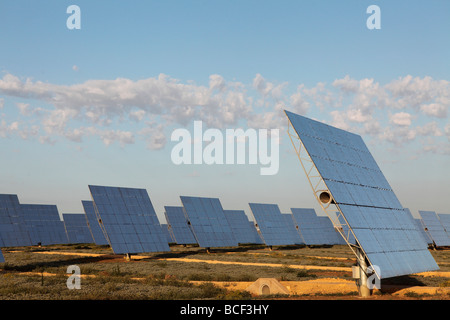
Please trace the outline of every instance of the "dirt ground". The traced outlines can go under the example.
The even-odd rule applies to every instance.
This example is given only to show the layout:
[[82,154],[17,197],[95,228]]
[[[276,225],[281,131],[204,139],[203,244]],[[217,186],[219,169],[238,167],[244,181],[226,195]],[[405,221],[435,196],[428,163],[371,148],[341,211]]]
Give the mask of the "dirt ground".
[[[355,260],[349,249],[344,246],[317,248],[300,247],[296,248],[282,248],[272,251],[260,246],[216,251],[209,254],[200,248],[176,246],[169,254],[147,254],[132,255],[130,261],[119,255],[114,255],[110,249],[93,245],[71,246],[51,246],[43,248],[9,248],[3,251],[7,262],[0,265],[0,299],[66,299],[73,298],[61,282],[71,275],[64,272],[69,263],[79,265],[82,272],[81,276],[86,292],[80,292],[76,298],[87,299],[152,299],[156,298],[183,299],[199,299],[206,298],[245,299],[261,297],[272,299],[360,299],[355,281],[351,276]],[[409,300],[413,299],[430,300],[450,300],[450,252],[446,250],[431,252],[440,266],[440,271],[428,272],[402,277],[388,279],[381,284],[382,290],[374,289],[370,299],[377,300]],[[51,290],[42,288],[44,283],[58,283]],[[266,296],[261,290],[261,280],[266,279]],[[38,293],[22,294],[21,287],[29,292],[35,291]],[[30,291],[31,283],[35,283],[35,287]]]

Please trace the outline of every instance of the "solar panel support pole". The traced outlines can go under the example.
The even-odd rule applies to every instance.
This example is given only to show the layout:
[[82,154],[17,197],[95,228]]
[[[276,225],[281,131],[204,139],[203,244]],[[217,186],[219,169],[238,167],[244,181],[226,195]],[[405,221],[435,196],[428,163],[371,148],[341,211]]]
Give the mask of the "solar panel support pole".
[[360,270],[359,275],[359,279],[357,280],[358,284],[359,293],[361,297],[365,298],[371,296],[371,291],[368,287],[367,285],[368,281],[367,272],[367,265],[366,261],[365,256],[362,250],[358,248],[357,251],[356,249],[357,253],[358,265]]

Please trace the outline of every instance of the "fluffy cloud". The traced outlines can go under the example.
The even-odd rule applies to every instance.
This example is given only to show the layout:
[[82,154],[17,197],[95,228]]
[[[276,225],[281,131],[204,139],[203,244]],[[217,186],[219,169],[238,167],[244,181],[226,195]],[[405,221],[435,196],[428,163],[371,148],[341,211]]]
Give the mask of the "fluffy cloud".
[[5,97],[0,98],[0,110],[5,104],[4,98],[20,98],[20,102],[15,103],[19,115],[17,119],[9,119],[0,123],[0,133],[2,137],[17,134],[23,138],[36,137],[43,143],[55,143],[61,138],[80,143],[89,137],[96,137],[108,145],[117,143],[123,146],[134,143],[139,140],[145,141],[149,149],[162,149],[167,141],[168,128],[190,125],[195,120],[203,120],[206,126],[218,128],[228,128],[245,125],[255,128],[285,128],[286,122],[283,110],[288,109],[294,112],[315,117],[332,125],[396,145],[427,139],[427,150],[431,151],[450,135],[447,118],[450,105],[450,81],[407,76],[396,79],[386,84],[381,84],[372,79],[354,79],[349,76],[335,80],[330,84],[319,82],[311,88],[301,84],[276,83],[269,81],[259,74],[248,84],[227,80],[219,74],[210,75],[205,86],[189,81],[183,82],[165,75],[137,80],[121,78],[110,80],[89,80],[75,85],[61,85],[21,78],[7,73],[0,80],[0,93]]
[[395,125],[400,126],[410,126],[412,122],[412,115],[408,113],[404,112],[399,112],[401,113],[396,113],[390,116],[390,122]]

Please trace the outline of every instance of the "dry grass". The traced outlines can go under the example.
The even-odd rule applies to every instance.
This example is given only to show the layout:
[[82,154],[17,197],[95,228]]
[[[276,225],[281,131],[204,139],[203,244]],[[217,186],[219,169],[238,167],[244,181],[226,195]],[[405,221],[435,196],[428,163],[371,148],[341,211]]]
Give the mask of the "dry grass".
[[[251,298],[248,292],[217,287],[210,283],[195,285],[190,281],[209,281],[252,282],[260,278],[274,278],[284,281],[302,281],[325,278],[337,278],[351,280],[351,273],[343,271],[315,270],[306,270],[292,268],[298,265],[309,265],[350,268],[355,262],[352,251],[346,246],[320,247],[313,248],[303,247],[280,247],[271,251],[262,246],[249,246],[214,250],[209,255],[203,248],[193,247],[172,246],[171,252],[162,254],[150,253],[143,259],[127,261],[122,257],[113,255],[109,247],[90,245],[66,245],[41,248],[2,248],[7,263],[0,265],[0,299],[86,299],[105,300],[118,299],[122,300],[133,299],[169,300],[184,299],[247,299]],[[440,277],[424,277],[416,275],[386,279],[383,283],[422,286],[449,287],[449,279]],[[68,276],[66,272],[69,265],[79,265],[82,276],[80,290],[69,290],[66,285]],[[438,264],[442,262],[441,271],[450,271],[450,251],[431,251]],[[103,255],[98,257],[52,254],[42,254],[43,251],[62,252],[95,253]],[[279,264],[279,267],[238,265],[239,262],[255,262],[269,264]],[[180,258],[195,259],[206,262],[189,263],[170,260],[170,258]],[[236,262],[236,264],[209,264],[208,260]]]

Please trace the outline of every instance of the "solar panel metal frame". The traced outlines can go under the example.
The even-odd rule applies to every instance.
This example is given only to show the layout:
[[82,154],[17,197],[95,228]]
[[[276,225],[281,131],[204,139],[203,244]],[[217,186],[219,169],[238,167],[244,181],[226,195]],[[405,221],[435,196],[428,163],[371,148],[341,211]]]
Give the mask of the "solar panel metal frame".
[[291,245],[295,245],[295,241],[291,238],[290,234],[286,230],[285,220],[283,219],[282,214],[277,204],[257,203],[249,203],[254,219],[260,232],[261,237],[266,245],[268,246]]
[[85,213],[79,213],[75,214],[69,213],[63,213],[63,219],[66,230],[67,235],[69,239],[69,243],[73,244],[86,243],[95,243],[92,233],[89,227],[87,218]]
[[0,194],[0,247],[29,246],[33,245],[24,221],[23,216],[22,208],[17,195],[13,194]]
[[69,243],[67,234],[64,223],[61,219],[56,205],[42,204],[21,204],[24,223],[29,233],[33,245],[44,245],[65,244]]
[[186,245],[191,244],[197,244],[197,241],[190,226],[189,225],[183,207],[177,206],[165,206],[165,217],[168,224],[168,229],[171,234],[173,239],[175,243],[180,244]]
[[166,252],[170,250],[166,237],[161,229],[160,223],[147,192],[145,189],[118,187],[89,185],[96,215],[105,236],[115,254],[132,254],[144,252]]
[[197,197],[187,196],[180,196],[186,218],[189,222],[199,246],[204,248],[223,247],[238,246],[238,243],[234,236],[223,211],[223,208],[218,198]]
[[253,223],[249,221],[247,216],[244,210],[224,210],[225,216],[231,228],[235,238],[239,244],[262,244],[264,243],[261,238],[256,229]]
[[93,239],[96,245],[109,245],[109,243],[106,238],[102,230],[96,215],[93,201],[83,200],[82,199],[82,204],[87,220],[89,228],[90,231]]
[[450,246],[450,237],[447,233],[438,216],[435,211],[431,211],[419,210],[419,213],[425,226],[425,230],[429,235],[434,242],[436,247],[445,247]]
[[[348,236],[343,232],[344,228],[338,227],[339,231],[357,257],[366,260],[372,268],[379,279],[425,271],[438,270],[439,268],[421,238],[415,225],[407,215],[367,147],[360,136],[295,114],[285,110],[288,121],[288,134],[315,196],[325,213],[330,217],[329,211],[337,209],[339,213],[338,220],[345,224],[356,239],[356,244],[351,243]],[[391,242],[386,242],[386,236],[391,237]]]

